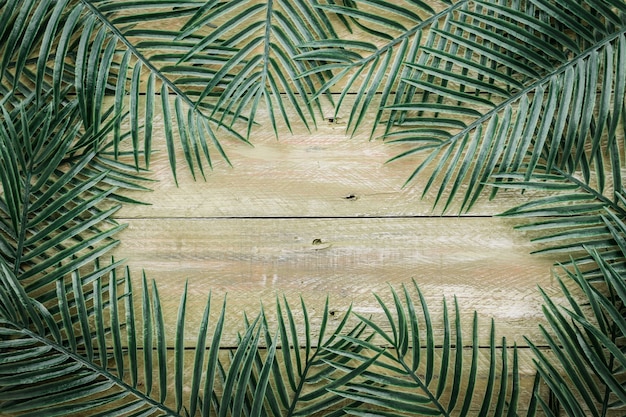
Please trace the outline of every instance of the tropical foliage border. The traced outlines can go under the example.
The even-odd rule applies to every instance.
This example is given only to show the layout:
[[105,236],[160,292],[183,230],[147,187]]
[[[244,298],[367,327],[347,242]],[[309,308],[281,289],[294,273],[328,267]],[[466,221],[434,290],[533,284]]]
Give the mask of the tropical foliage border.
[[[128,0],[0,0],[0,411],[7,415],[221,416],[310,415],[398,416],[403,415],[544,415],[600,416],[623,413],[625,404],[626,196],[622,183],[626,121],[626,3],[620,0],[476,0],[442,1],[326,0],[208,1]],[[248,142],[258,109],[264,106],[275,133],[278,120],[315,129],[325,99],[339,112],[348,106],[347,132],[363,131],[366,120],[375,122],[369,136],[380,137],[399,149],[397,158],[415,158],[416,167],[406,184],[435,195],[435,206],[447,212],[457,201],[464,212],[488,191],[493,199],[501,188],[549,192],[502,214],[527,219],[519,224],[563,264],[557,276],[567,305],[559,305],[544,292],[543,341],[527,340],[535,355],[537,375],[529,404],[522,402],[517,348],[497,339],[492,322],[487,380],[476,390],[479,369],[478,322],[474,315],[470,341],[463,340],[458,304],[444,300],[442,322],[432,321],[426,301],[415,283],[391,290],[392,304],[376,296],[385,314],[386,324],[350,312],[334,327],[325,312],[319,329],[311,329],[305,302],[299,302],[300,322],[289,300],[277,299],[277,323],[270,325],[264,311],[244,320],[237,348],[226,355],[219,350],[224,323],[224,304],[216,324],[209,323],[212,300],[208,297],[189,371],[185,366],[184,334],[188,291],[182,293],[175,335],[166,334],[158,288],[144,276],[135,281],[120,261],[106,259],[122,226],[112,217],[122,204],[135,204],[126,191],[147,189],[155,114],[160,111],[174,180],[179,165],[177,148],[193,175],[204,176],[216,157],[228,160],[224,140]],[[541,385],[549,387],[549,398],[538,391]]]

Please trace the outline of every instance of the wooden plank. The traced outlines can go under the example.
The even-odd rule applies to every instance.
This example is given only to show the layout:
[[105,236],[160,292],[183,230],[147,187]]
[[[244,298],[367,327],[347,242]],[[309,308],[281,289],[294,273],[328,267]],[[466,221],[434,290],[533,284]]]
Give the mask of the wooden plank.
[[[411,216],[439,214],[444,205],[433,211],[435,194],[431,191],[422,199],[423,187],[432,170],[425,170],[422,176],[403,188],[406,181],[426,155],[385,163],[408,147],[390,145],[380,140],[368,141],[369,126],[352,138],[347,136],[342,121],[332,123],[321,121],[316,130],[310,132],[303,128],[295,128],[292,134],[279,125],[280,133],[278,141],[265,118],[260,117],[260,123],[251,134],[252,147],[241,143],[235,143],[224,134],[220,137],[234,168],[230,167],[214,153],[214,168],[212,172],[205,163],[206,181],[198,174],[198,180],[194,181],[186,166],[180,148],[177,153],[179,187],[174,182],[164,141],[162,116],[159,111],[154,123],[155,136],[153,143],[154,154],[150,166],[153,179],[159,181],[149,185],[154,191],[150,193],[138,192],[129,195],[152,205],[148,206],[125,205],[117,216],[124,218],[161,217],[277,217]],[[493,215],[524,202],[538,193],[532,192],[521,195],[519,191],[501,190],[496,199],[489,201],[488,190],[469,214],[476,215]],[[448,213],[457,214],[461,205],[455,202]],[[458,191],[461,197],[466,187]]]
[[[442,315],[441,298],[446,295],[450,307],[455,294],[464,317],[464,330],[471,331],[471,312],[477,310],[481,326],[481,345],[488,341],[489,321],[494,317],[500,337],[505,335],[510,342],[524,343],[522,336],[538,337],[537,321],[542,320],[537,284],[553,294],[557,289],[549,273],[553,258],[528,255],[532,248],[526,236],[513,230],[511,221],[497,218],[443,218],[215,219],[150,218],[146,219],[125,219],[130,226],[119,235],[121,244],[115,253],[127,259],[138,288],[141,268],[159,285],[168,324],[172,332],[178,304],[185,280],[189,281],[190,299],[188,309],[191,328],[197,327],[209,290],[219,306],[224,295],[228,298],[228,321],[226,343],[235,344],[237,330],[241,329],[242,313],[256,314],[262,304],[271,312],[276,297],[284,294],[292,305],[298,306],[300,295],[306,301],[314,328],[320,323],[324,299],[328,294],[333,321],[338,320],[352,302],[356,312],[382,320],[384,314],[371,293],[376,292],[390,303],[390,285],[397,289],[415,279],[427,297],[436,327],[440,328]],[[195,335],[188,331],[186,345],[194,346]]]

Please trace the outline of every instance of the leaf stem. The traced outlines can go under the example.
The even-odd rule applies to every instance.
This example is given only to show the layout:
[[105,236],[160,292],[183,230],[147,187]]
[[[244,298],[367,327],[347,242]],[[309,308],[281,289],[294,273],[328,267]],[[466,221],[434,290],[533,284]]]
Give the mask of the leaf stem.
[[27,227],[29,207],[31,183],[31,174],[30,169],[26,176],[25,183],[25,189],[22,195],[22,213],[20,221],[20,228],[18,232],[18,239],[16,247],[16,256],[13,269],[13,273],[18,277],[20,270],[20,266],[23,253]]
[[494,107],[455,135],[440,143],[435,149],[443,148],[457,141],[462,138],[474,129],[522,97],[528,94],[543,84],[549,82],[550,78],[557,76],[566,71],[568,68],[577,64],[579,60],[583,59],[590,55],[601,46],[611,42],[620,36],[626,33],[626,28],[606,37],[591,47],[581,52],[578,56],[574,57],[568,62],[542,77]]
[[[205,119],[216,122],[216,120],[208,116],[201,111],[196,103],[154,65],[127,39],[125,35],[102,14],[89,0],[80,0],[89,10],[99,20],[113,33],[115,37],[121,41],[146,68],[162,81],[162,83],[170,89],[198,114]],[[221,125],[227,128],[229,132],[234,133],[233,131],[224,125]]]
[[122,389],[134,395],[142,400],[148,405],[156,408],[164,412],[168,416],[180,416],[175,411],[139,391],[108,371],[97,366],[92,362],[87,360],[83,357],[51,341],[47,338],[35,333],[29,329],[23,327],[22,331],[29,336],[39,341],[43,344],[50,346],[58,352],[68,356],[70,358],[75,362],[80,363],[86,368],[106,378]]
[[306,376],[311,368],[313,363],[321,348],[319,347],[315,349],[314,353],[311,358],[307,358],[307,362],[303,371],[300,378],[297,388],[294,392],[294,396],[291,402],[291,404],[286,416],[291,416],[294,414],[296,406],[303,390],[306,380]]
[[[442,415],[448,417],[450,416],[449,412],[444,409],[442,405],[435,396],[430,390],[427,385],[425,385],[421,379],[417,377],[415,372],[412,368],[407,365],[405,361],[398,357],[398,361],[403,367],[408,375],[412,376],[411,377],[427,395],[432,403],[436,406]],[[396,346],[396,351],[399,352],[399,351]]]
[[624,216],[626,216],[626,211],[622,208],[614,201],[608,198],[599,192],[589,185],[567,172],[555,167],[555,171],[562,176],[567,180],[577,185],[586,192],[590,194],[596,198],[596,199],[620,213]]
[[430,25],[444,16],[451,13],[470,1],[468,0],[462,0],[450,7],[424,20],[412,28],[406,31],[401,35],[378,49],[372,54],[353,63],[350,67],[365,65],[374,59],[375,59],[394,47],[420,30]]

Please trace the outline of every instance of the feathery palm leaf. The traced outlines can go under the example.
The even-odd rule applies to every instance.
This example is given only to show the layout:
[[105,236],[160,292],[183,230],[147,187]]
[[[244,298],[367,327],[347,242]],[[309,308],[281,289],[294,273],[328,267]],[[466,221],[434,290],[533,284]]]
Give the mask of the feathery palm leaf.
[[[388,320],[384,326],[360,315],[361,320],[373,330],[385,347],[364,339],[350,338],[351,342],[364,349],[362,353],[351,351],[333,351],[338,354],[368,365],[367,369],[359,375],[365,380],[347,383],[345,388],[332,390],[339,395],[352,400],[361,402],[369,407],[379,407],[375,413],[360,407],[346,407],[347,414],[359,416],[374,415],[388,416],[419,415],[497,415],[515,415],[518,406],[519,378],[517,359],[517,348],[513,347],[512,364],[505,338],[501,342],[501,347],[497,348],[494,324],[491,325],[491,336],[489,344],[489,373],[484,391],[475,392],[476,377],[479,366],[478,321],[475,313],[472,325],[472,340],[469,344],[463,341],[461,320],[455,298],[454,313],[451,318],[444,298],[443,321],[440,327],[433,323],[428,306],[414,280],[414,286],[420,301],[419,308],[415,303],[408,289],[403,286],[403,298],[392,289],[394,304],[390,306],[376,296]],[[359,368],[334,361],[333,366],[348,372]],[[471,359],[468,367],[463,347],[467,345],[471,346]],[[482,397],[480,410],[471,409],[472,401]],[[441,340],[435,336],[436,329],[441,329],[443,333]],[[535,412],[531,407],[529,415]],[[437,346],[442,350],[439,354]]]
[[[128,270],[120,282],[115,270],[111,271],[108,281],[96,278],[88,291],[78,273],[72,273],[72,283],[67,287],[61,279],[57,281],[57,306],[48,309],[28,296],[6,264],[2,263],[0,276],[3,285],[0,294],[0,320],[2,332],[0,371],[1,378],[0,411],[19,415],[34,415],[43,411],[48,415],[81,415],[87,410],[123,416],[140,415],[183,415],[183,407],[194,415],[199,403],[209,408],[214,392],[214,382],[220,367],[219,348],[224,322],[225,305],[213,332],[211,348],[207,351],[205,347],[209,326],[210,296],[198,332],[197,348],[194,355],[193,375],[185,375],[183,369],[185,348],[183,344],[187,297],[186,288],[181,299],[173,344],[174,370],[168,368],[168,339],[166,335],[162,308],[156,284],[150,290],[144,275],[140,300],[141,322],[137,319],[131,279]],[[236,358],[257,351],[259,326],[251,326],[243,337],[230,366],[227,380],[239,374]],[[184,376],[191,381],[191,393],[183,398]],[[168,397],[171,380],[174,386],[172,401]],[[125,292],[117,296],[120,284]],[[208,408],[201,410],[204,416],[209,414]]]
[[243,0],[226,2],[208,1],[182,26],[178,39],[190,45],[187,51],[180,55],[169,54],[167,58],[178,58],[178,64],[190,66],[206,62],[211,78],[199,86],[198,106],[208,97],[214,95],[219,96],[211,115],[219,116],[221,122],[230,126],[248,111],[248,136],[260,104],[264,103],[276,135],[277,131],[276,119],[280,116],[291,131],[288,108],[295,110],[298,118],[308,128],[315,123],[316,110],[321,113],[320,102],[310,95],[317,83],[323,80],[322,73],[307,74],[310,66],[294,58],[300,45],[334,36],[334,30],[325,14],[306,1],[298,0],[273,0],[252,4]]
[[427,40],[414,61],[406,64],[413,71],[401,81],[421,93],[387,108],[404,114],[400,128],[387,134],[388,141],[409,147],[393,159],[425,154],[407,182],[430,169],[424,192],[437,188],[436,205],[447,195],[444,212],[464,187],[461,210],[469,210],[493,174],[524,172],[526,181],[536,172],[551,173],[556,167],[571,173],[580,169],[588,180],[590,164],[599,164],[600,149],[613,147],[624,104],[626,77],[626,38],[622,22],[626,8],[621,2],[586,1],[571,8],[564,3],[537,0],[532,2],[494,3],[483,1],[468,2],[432,25]]
[[[535,200],[506,211],[501,215],[516,218],[528,218],[532,220],[515,227],[536,235],[533,241],[542,246],[535,253],[548,253],[560,256],[567,254],[572,261],[563,260],[564,265],[576,264],[583,268],[581,273],[589,280],[602,279],[601,270],[597,268],[585,268],[590,264],[596,264],[595,260],[588,254],[588,249],[592,248],[600,251],[605,259],[612,261],[612,267],[621,273],[626,271],[626,261],[623,257],[623,252],[626,248],[624,238],[626,231],[624,220],[626,216],[626,193],[624,189],[615,193],[616,199],[612,200],[605,196],[593,186],[587,185],[580,179],[561,171],[561,175],[534,175],[531,183],[522,181],[524,188],[544,188],[555,189],[560,188],[568,191]],[[508,174],[506,179],[520,180],[521,174],[517,177]],[[506,187],[513,187],[518,182],[510,182]]]
[[[522,230],[529,231],[538,235],[534,240],[545,247],[536,252],[560,254],[567,253],[573,262],[583,265],[596,263],[585,248],[594,248],[602,252],[605,259],[611,259],[616,270],[622,272],[626,266],[621,251],[626,245],[618,237],[626,232],[623,222],[626,217],[626,193],[622,184],[623,152],[623,139],[626,135],[624,88],[626,78],[622,76],[618,84],[619,73],[615,77],[615,97],[608,97],[604,90],[597,95],[601,103],[596,118],[592,118],[593,108],[587,110],[587,119],[592,120],[588,137],[577,137],[570,127],[566,141],[547,144],[530,172],[528,164],[521,164],[509,173],[493,174],[491,184],[497,188],[534,189],[553,192],[549,196],[537,199],[506,211],[503,216],[526,218],[536,218],[531,222],[517,227]],[[614,78],[612,71],[621,72],[626,64],[626,39],[622,34],[618,42],[615,60],[611,59],[612,47],[608,46],[603,65],[605,69],[601,79]],[[601,278],[600,270],[584,268],[582,273],[589,279]],[[586,96],[577,87],[572,89],[572,95]],[[607,69],[606,62],[614,62],[616,67]],[[586,77],[588,68],[582,70],[581,77]],[[613,111],[609,111],[609,103],[613,103]],[[587,101],[592,102],[594,97],[586,97]]]
[[[114,124],[114,140],[113,153],[117,158],[122,140],[131,141],[135,165],[139,167],[141,155],[148,167],[152,150],[153,119],[156,115],[156,102],[160,94],[166,126],[169,132],[167,144],[172,169],[176,174],[175,136],[179,137],[186,161],[193,174],[198,168],[203,174],[203,158],[211,165],[210,147],[226,158],[225,153],[215,133],[216,123],[209,115],[213,109],[206,103],[199,105],[193,85],[207,83],[207,74],[184,65],[177,66],[166,56],[154,55],[155,50],[189,50],[189,42],[177,41],[178,30],[156,30],[154,28],[175,26],[180,19],[193,14],[199,6],[197,2],[141,2],[84,0],[40,1],[5,1],[0,10],[0,56],[0,91],[12,92],[26,96],[47,97],[55,109],[62,107],[64,95],[68,90],[76,94],[85,130],[99,131],[100,126],[109,123]],[[169,94],[175,96],[174,121],[170,117]],[[106,94],[112,96],[113,106],[105,106],[103,100]],[[232,136],[244,140],[233,131],[229,131]]]
[[97,152],[107,146],[105,130],[84,132],[76,99],[55,111],[49,103],[37,105],[36,100],[24,100],[20,105],[11,110],[1,105],[0,138],[0,182],[3,192],[0,196],[0,255],[20,281],[29,295],[37,294],[38,301],[44,302],[54,298],[54,282],[106,253],[117,243],[112,237],[124,227],[110,218],[120,208],[119,204],[105,208],[102,204],[115,198],[125,199],[115,193],[120,188],[143,188],[137,182],[137,178],[121,170],[123,163],[116,163],[115,167],[120,172],[117,176],[109,175],[113,162],[107,160],[106,155],[97,158]]
[[[623,339],[626,334],[626,322],[624,318],[624,302],[626,302],[626,287],[623,273],[613,268],[612,259],[605,259],[602,253],[590,248],[589,254],[597,264],[605,289],[601,291],[589,283],[580,269],[565,270],[569,282],[558,279],[569,305],[565,307],[558,306],[544,293],[544,312],[549,324],[547,328],[541,327],[544,338],[557,360],[548,358],[536,345],[537,341],[529,342],[536,355],[537,368],[542,378],[549,386],[558,400],[560,405],[569,416],[605,416],[610,410],[623,409],[626,404],[626,388],[624,384],[624,370],[626,366],[626,357],[623,346]],[[549,413],[549,406],[539,398],[540,405]],[[575,284],[577,293],[566,283]],[[624,235],[620,232],[621,240]]]
[[[335,352],[355,348],[344,336],[356,338],[368,336],[364,333],[365,327],[361,322],[346,332],[347,325],[352,317],[351,309],[347,311],[338,325],[329,330],[328,318],[330,317],[327,299],[323,312],[317,340],[313,340],[308,312],[305,303],[301,300],[302,323],[299,327],[295,314],[285,297],[281,302],[277,299],[277,334],[280,338],[281,346],[271,370],[271,375],[275,388],[266,391],[265,404],[267,414],[277,416],[290,416],[320,414],[328,414],[336,411],[338,405],[343,401],[342,397],[330,393],[329,389],[342,386],[358,376],[359,372],[345,375],[330,364],[331,361],[345,362],[350,359]],[[265,342],[269,345],[273,344],[269,331],[265,331]],[[260,356],[257,360],[258,374],[263,375]],[[304,340],[300,338],[297,330],[304,325]],[[269,327],[266,320],[265,329]]]
[[[384,107],[405,94],[411,94],[399,81],[411,72],[404,64],[415,60],[422,38],[422,31],[443,15],[457,9],[465,0],[453,5],[447,1],[428,2],[409,0],[398,3],[373,0],[344,1],[341,5],[331,1],[315,6],[330,15],[334,15],[341,19],[353,35],[338,37],[329,37],[300,45],[303,50],[296,58],[311,63],[312,67],[306,74],[325,73],[329,71],[333,74],[316,91],[316,97],[328,92],[336,85],[343,83],[340,96],[335,107],[335,118],[341,109],[345,98],[354,93],[354,102],[351,106],[347,129],[354,134],[367,117],[374,103],[377,107],[371,134],[382,119]],[[436,11],[443,7],[443,11]]]

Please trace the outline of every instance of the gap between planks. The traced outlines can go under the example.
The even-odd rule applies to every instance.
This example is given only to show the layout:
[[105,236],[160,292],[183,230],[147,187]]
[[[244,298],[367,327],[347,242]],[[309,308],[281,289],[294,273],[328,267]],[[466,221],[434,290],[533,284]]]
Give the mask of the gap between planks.
[[[398,291],[414,277],[426,296],[436,328],[442,326],[442,297],[448,297],[448,309],[451,314],[453,296],[458,298],[464,331],[470,331],[472,311],[478,311],[481,343],[488,341],[490,320],[494,317],[499,335],[523,345],[522,334],[538,341],[540,334],[537,324],[542,320],[540,286],[552,294],[558,294],[558,288],[551,275],[552,257],[530,255],[533,246],[525,235],[514,231],[506,219],[479,218],[345,219],[237,219],[129,219],[127,229],[120,233],[121,245],[113,251],[117,257],[125,257],[138,287],[141,270],[158,284],[168,325],[172,331],[181,293],[187,280],[189,287],[189,328],[197,327],[208,292],[212,292],[214,306],[227,296],[228,333],[224,342],[236,341],[236,332],[242,329],[242,312],[255,315],[262,305],[270,317],[277,298],[285,295],[294,309],[298,311],[300,296],[306,301],[313,330],[319,325],[325,297],[329,296],[330,321],[336,322],[352,303],[355,311],[382,321],[384,314],[371,292],[379,294],[385,301],[391,303],[390,286]],[[193,332],[185,342],[190,346],[196,345]]]

